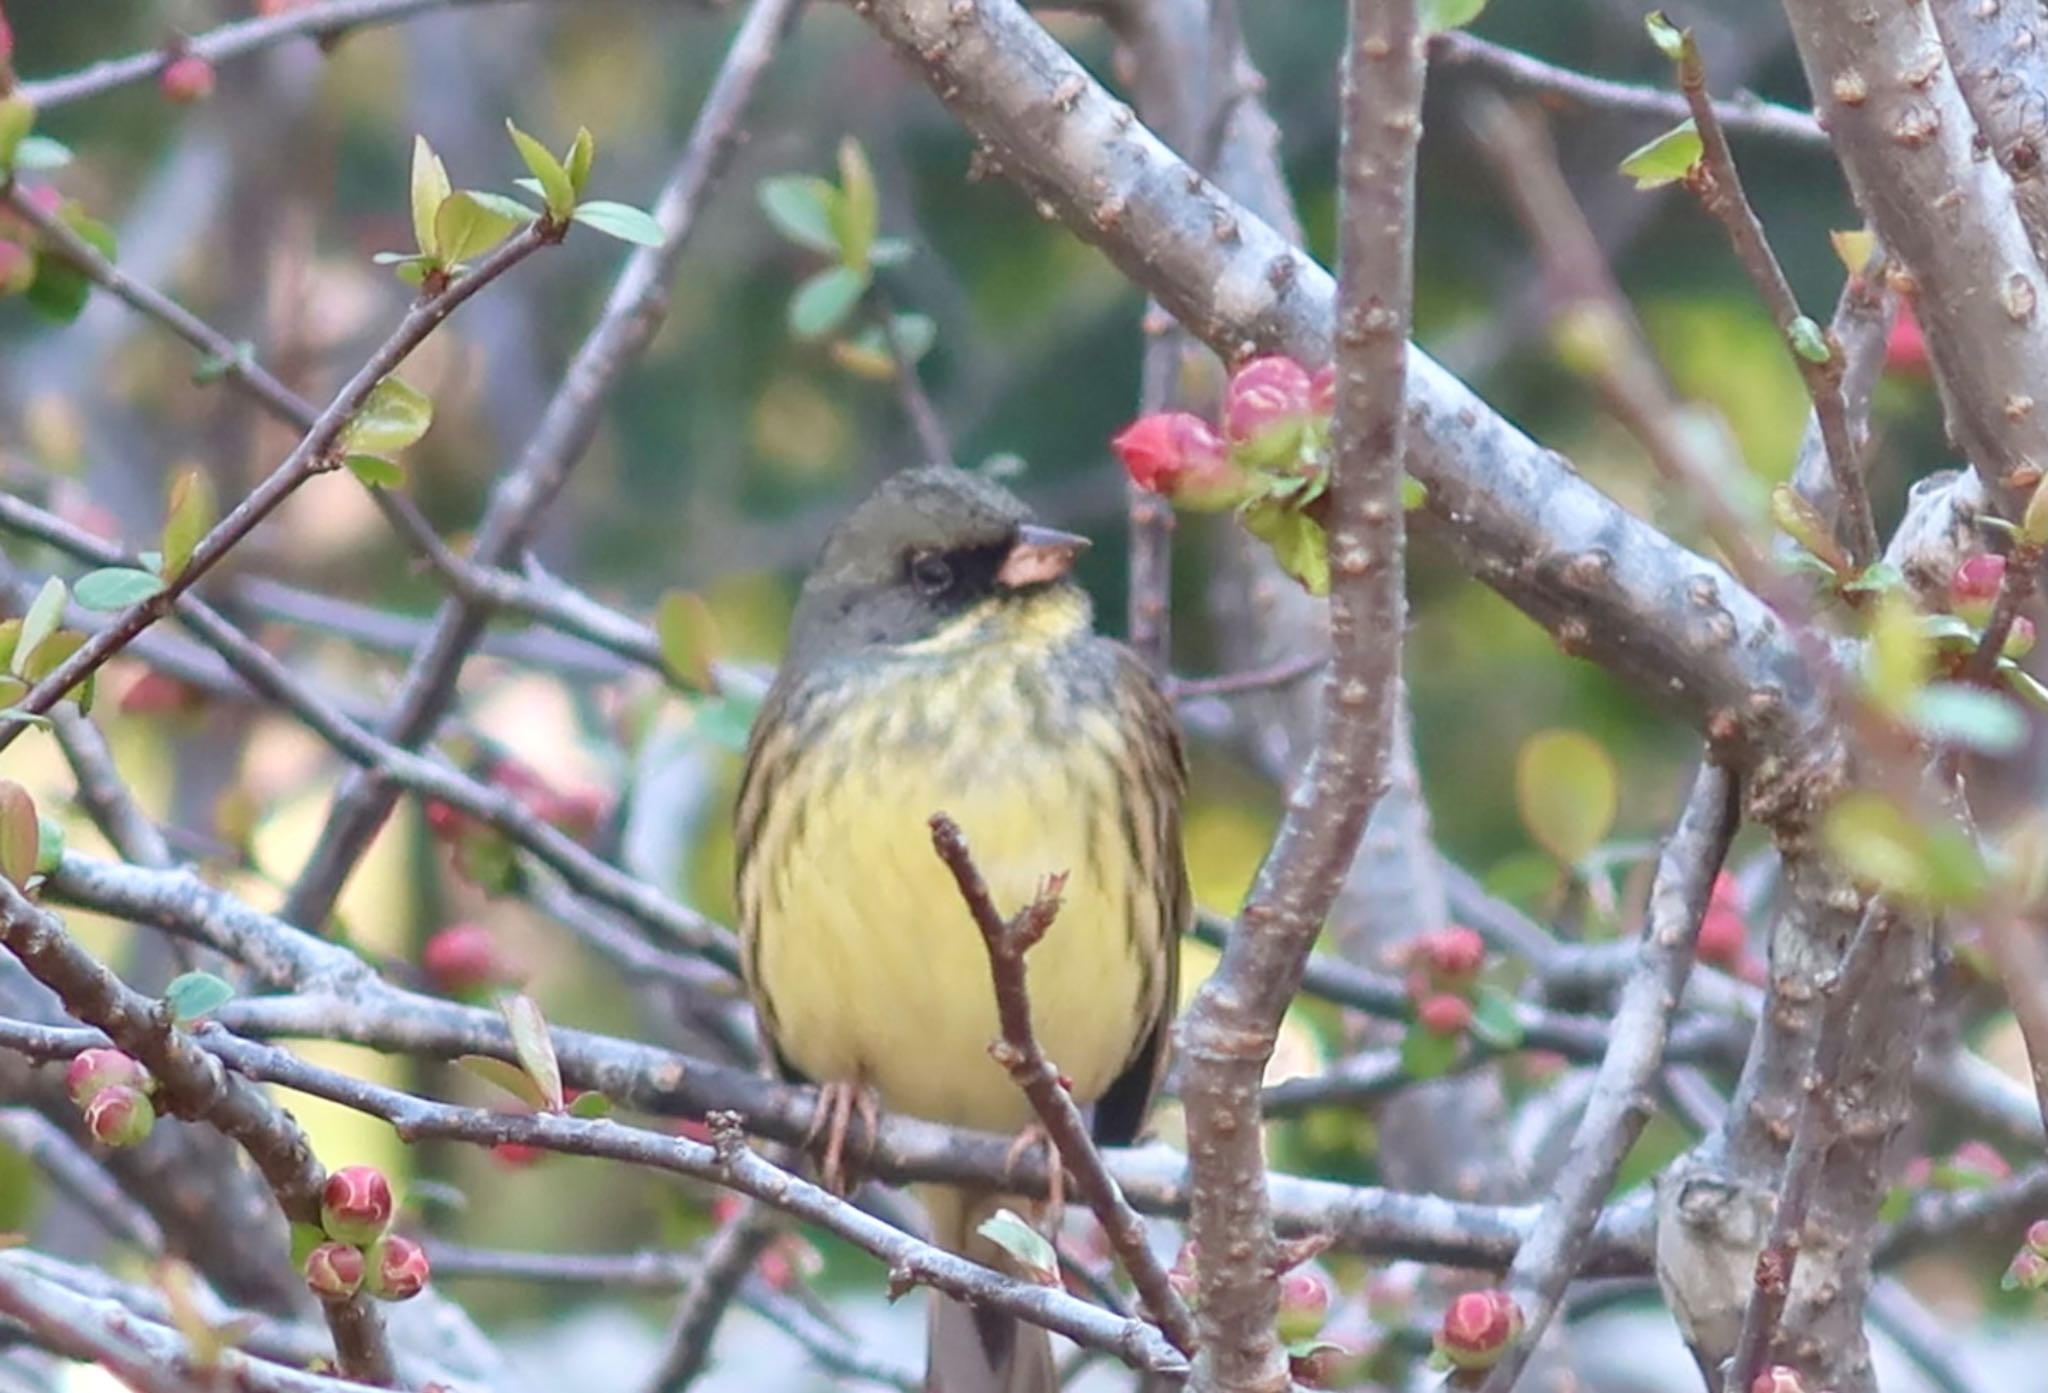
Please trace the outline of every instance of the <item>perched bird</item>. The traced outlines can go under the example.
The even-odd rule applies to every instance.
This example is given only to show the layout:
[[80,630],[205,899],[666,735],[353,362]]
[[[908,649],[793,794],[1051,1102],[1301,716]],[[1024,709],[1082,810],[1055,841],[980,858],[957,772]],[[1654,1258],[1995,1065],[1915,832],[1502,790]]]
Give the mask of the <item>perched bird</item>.
[[[852,1097],[923,1119],[999,1132],[1024,1131],[1034,1119],[1026,1097],[987,1052],[999,1031],[986,946],[932,840],[927,819],[942,811],[960,825],[1000,913],[1015,914],[1053,873],[1067,872],[1062,911],[1026,961],[1034,1031],[1107,1145],[1133,1140],[1162,1073],[1176,994],[1179,939],[1192,913],[1179,828],[1186,773],[1171,707],[1142,661],[1094,632],[1091,602],[1070,575],[1085,539],[1033,524],[1028,508],[1002,487],[951,467],[922,467],[892,475],[834,530],[800,594],[786,657],[752,730],[736,815],[737,881],[746,981],[778,1063],[789,1076],[826,1087],[835,1124],[826,1163],[830,1181]],[[928,1393],[1044,1393],[1057,1385],[1046,1332],[936,1297],[929,1335]],[[1003,1252],[976,1230],[1005,1200],[991,1192],[926,1187],[935,1241],[987,1265],[1004,1267]]]

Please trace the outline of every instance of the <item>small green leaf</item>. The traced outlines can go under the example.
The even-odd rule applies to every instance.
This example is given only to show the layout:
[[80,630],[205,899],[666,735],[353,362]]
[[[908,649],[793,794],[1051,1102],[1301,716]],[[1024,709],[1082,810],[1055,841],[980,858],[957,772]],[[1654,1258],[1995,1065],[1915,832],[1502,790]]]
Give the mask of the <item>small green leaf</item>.
[[789,303],[788,320],[791,331],[800,338],[817,339],[834,332],[852,311],[868,288],[869,276],[844,266],[834,266],[819,272],[800,285]]
[[1598,741],[1577,730],[1553,729],[1537,733],[1523,743],[1517,757],[1515,775],[1516,798],[1522,821],[1531,838],[1563,867],[1575,867],[1608,837],[1618,809],[1618,777],[1613,761]]
[[1922,639],[1942,650],[1974,650],[1979,641],[1978,632],[1960,617],[1945,612],[1917,616],[1917,630]]
[[183,571],[199,541],[213,528],[219,516],[218,502],[210,475],[201,469],[193,468],[182,472],[174,481],[168,493],[166,519],[160,543],[162,556],[159,573],[173,578]]
[[39,846],[39,822],[33,799],[22,785],[11,780],[0,780],[0,876],[17,888],[25,887],[35,873]]
[[164,581],[154,574],[136,568],[99,568],[80,577],[74,586],[74,600],[83,609],[99,612],[121,611],[164,590]]
[[664,663],[674,680],[692,692],[710,692],[715,686],[712,664],[720,648],[720,640],[716,622],[702,596],[693,592],[671,590],[663,595],[656,608],[655,625]]
[[1427,35],[1463,28],[1478,18],[1485,8],[1487,0],[1421,0],[1419,18]]
[[452,193],[452,186],[443,163],[433,151],[423,135],[416,135],[410,182],[410,212],[420,255],[436,261],[443,257],[436,229],[436,219],[441,205]]
[[19,677],[25,675],[38,647],[57,631],[69,596],[62,578],[52,576],[46,580],[22,618],[9,668],[12,675]]
[[38,839],[35,866],[36,874],[46,876],[55,872],[61,864],[66,848],[66,833],[61,823],[46,817],[37,817]]
[[289,1228],[291,1262],[294,1269],[303,1269],[305,1262],[314,1249],[329,1241],[328,1235],[321,1226],[307,1223],[293,1222]]
[[1246,529],[1268,545],[1278,565],[1313,595],[1327,595],[1330,578],[1325,531],[1316,520],[1298,508],[1270,498],[1258,498],[1246,505],[1239,514]]
[[2020,523],[2020,536],[2022,540],[2035,546],[2048,545],[2048,477],[2044,477],[2031,494]]
[[1638,148],[1620,163],[1619,172],[1634,179],[1639,190],[1653,189],[1681,180],[1699,161],[1704,149],[1694,121],[1688,119],[1680,125]]
[[1888,1225],[1894,1224],[1904,1217],[1910,1208],[1913,1195],[1909,1189],[1902,1185],[1894,1185],[1887,1191],[1878,1213],[1879,1224]]
[[550,215],[559,220],[568,218],[575,207],[577,195],[567,171],[551,152],[537,140],[524,132],[508,119],[506,128],[522,159],[539,185]]
[[165,989],[164,1000],[171,1009],[174,1021],[181,1024],[203,1018],[234,997],[236,991],[227,981],[211,973],[196,971],[182,974],[171,981]]
[[517,199],[498,193],[476,190],[465,190],[465,195],[483,208],[520,225],[530,223],[539,215],[535,209]]
[[1932,664],[1933,655],[1922,619],[1905,596],[1890,594],[1881,597],[1871,619],[1862,665],[1863,687],[1874,704],[1894,718],[1906,719],[1915,696],[1925,686]]
[[441,258],[449,267],[468,262],[489,251],[513,232],[525,220],[515,216],[509,217],[488,207],[476,196],[466,191],[453,193],[442,202],[435,216],[435,237]]
[[1788,342],[1799,357],[1815,364],[1825,364],[1830,360],[1831,352],[1824,332],[1816,321],[1809,316],[1801,315],[1791,321],[1786,330]]
[[1904,576],[1898,567],[1886,562],[1875,562],[1858,575],[1840,585],[1842,592],[1878,594],[1897,590],[1904,585]]
[[1525,1032],[1520,1020],[1515,999],[1500,987],[1490,984],[1481,984],[1475,992],[1471,1031],[1476,1038],[1492,1048],[1505,1051],[1519,1048],[1524,1041]]
[[1645,26],[1651,40],[1669,61],[1676,63],[1683,59],[1686,43],[1686,32],[1671,23],[1663,11],[1654,11],[1645,17]]
[[1455,1066],[1462,1048],[1460,1036],[1440,1035],[1423,1028],[1418,1022],[1410,1025],[1402,1041],[1400,1056],[1403,1073],[1412,1080],[1425,1081],[1444,1076]]
[[1961,745],[1986,755],[2005,755],[2020,746],[2026,735],[2026,720],[2009,700],[1983,688],[1957,683],[1934,683],[1919,691],[1910,705],[1912,724],[1927,738],[1941,744]]
[[375,488],[396,488],[404,486],[407,476],[404,467],[396,461],[380,455],[364,453],[357,453],[346,456],[345,465],[357,479],[367,486]]
[[545,1102],[534,1080],[519,1066],[488,1056],[466,1055],[458,1058],[456,1063],[470,1073],[537,1110],[545,1107]]
[[1897,805],[1880,794],[1858,791],[1844,796],[1827,812],[1822,825],[1823,843],[1850,875],[1882,892],[1931,909],[1963,909],[1979,899],[1986,881],[1986,868],[1973,840],[1950,822],[1925,827]]
[[605,1094],[593,1091],[579,1094],[568,1105],[568,1112],[571,1116],[584,1119],[600,1119],[610,1116],[613,1110],[612,1102]]
[[433,412],[430,398],[394,375],[386,377],[376,384],[363,404],[341,433],[340,444],[343,451],[380,454],[404,449],[419,440],[431,425]]
[[[36,259],[36,275],[25,296],[27,303],[38,313],[55,323],[67,324],[75,320],[87,304],[94,283],[85,273],[54,253],[39,252]],[[116,258],[116,242],[112,230],[84,212],[74,200],[60,207],[58,216],[75,233],[110,261]]]
[[539,180],[529,177],[521,177],[514,180],[515,185],[545,202],[545,192]]
[[870,164],[860,143],[850,135],[842,139],[838,151],[841,197],[834,210],[833,225],[844,266],[866,273],[871,267],[869,255],[879,228],[879,196]]
[[692,710],[692,729],[711,743],[734,753],[744,753],[753,722],[759,710],[760,700],[758,696],[728,693],[697,704]]
[[564,160],[564,167],[574,194],[580,198],[587,184],[589,174],[594,160],[594,139],[588,127],[579,127]]
[[34,104],[17,89],[0,100],[0,170],[16,169],[19,149],[33,127],[36,114]]
[[1057,1286],[1061,1281],[1057,1253],[1051,1242],[1012,1210],[1003,1208],[981,1223],[976,1232],[1001,1248],[1016,1264],[1023,1276],[1044,1286]]
[[1428,490],[1422,482],[1411,475],[1404,474],[1401,486],[1401,503],[1404,511],[1412,511],[1424,507],[1428,500]]
[[15,151],[13,166],[17,172],[48,172],[67,167],[73,160],[73,152],[61,142],[49,137],[31,134],[21,139]]
[[12,706],[0,708],[0,721],[25,724],[48,730],[53,724],[49,717]]
[[519,1063],[534,1083],[545,1110],[559,1113],[564,1109],[563,1088],[558,1061],[547,1024],[537,1003],[530,996],[520,993],[500,997],[498,1004],[506,1022]]
[[824,179],[805,175],[785,175],[765,179],[757,186],[757,201],[769,220],[785,238],[810,250],[836,256],[839,251],[838,239],[833,229],[833,211],[839,199],[838,190]]
[[638,246],[659,247],[665,242],[665,235],[660,225],[651,214],[626,204],[601,200],[593,200],[576,207],[573,214],[574,221],[606,235]]

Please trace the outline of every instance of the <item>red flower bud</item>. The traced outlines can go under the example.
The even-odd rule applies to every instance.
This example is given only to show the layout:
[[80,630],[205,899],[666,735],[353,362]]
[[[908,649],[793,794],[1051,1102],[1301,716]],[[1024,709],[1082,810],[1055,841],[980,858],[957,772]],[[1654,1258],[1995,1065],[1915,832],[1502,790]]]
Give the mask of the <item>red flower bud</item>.
[[1469,928],[1454,925],[1423,934],[1411,941],[1408,950],[1409,961],[1427,971],[1433,984],[1440,989],[1458,991],[1470,986],[1483,966],[1486,950],[1484,941],[1477,932]]
[[1250,465],[1269,468],[1288,463],[1299,453],[1302,431],[1312,412],[1313,382],[1307,370],[1290,358],[1277,355],[1252,359],[1235,370],[1226,389],[1222,412],[1223,435]]
[[2033,623],[2026,615],[2015,616],[2002,651],[2005,657],[2017,659],[2032,651],[2036,642],[2036,631]]
[[1740,914],[1724,904],[1717,902],[1708,908],[1701,922],[1696,945],[1696,957],[1703,963],[1732,970],[1739,965],[1747,949],[1747,932]]
[[2012,1259],[2002,1281],[2004,1288],[2038,1291],[2048,1288],[2048,1257],[2030,1248],[2022,1248]]
[[1366,1350],[1353,1340],[1332,1341],[1320,1340],[1303,1352],[1290,1355],[1290,1377],[1297,1386],[1313,1389],[1355,1388],[1363,1381]]
[[1933,1165],[1932,1158],[1925,1156],[1916,1156],[1907,1163],[1901,1177],[1901,1185],[1910,1190],[1924,1189],[1932,1179]]
[[1279,1277],[1279,1305],[1276,1330],[1282,1343],[1290,1345],[1303,1343],[1314,1338],[1321,1330],[1327,1318],[1333,1294],[1333,1283],[1321,1268],[1311,1263],[1294,1268]]
[[1910,300],[1902,299],[1886,343],[1884,367],[1887,372],[1923,378],[1929,375],[1930,361],[1924,336]]
[[2028,1248],[2044,1257],[2048,1257],[2048,1218],[2032,1222],[2026,1231],[2025,1242]]
[[65,1079],[67,1094],[77,1106],[84,1108],[103,1090],[117,1086],[146,1092],[153,1087],[153,1081],[144,1066],[122,1051],[110,1048],[94,1048],[83,1051],[72,1059],[67,1067]]
[[1197,510],[1222,510],[1243,500],[1248,480],[1209,423],[1187,412],[1168,412],[1142,416],[1112,440],[1112,446],[1132,480],[1140,486],[1167,497],[1180,506]]
[[1741,907],[1741,898],[1738,884],[1734,876],[1726,870],[1718,872],[1711,888],[1709,901],[1710,905],[1724,905],[1739,911]]
[[389,1225],[395,1212],[395,1204],[389,1181],[382,1171],[372,1166],[355,1165],[337,1169],[328,1176],[322,1191],[322,1225],[330,1237],[340,1242],[361,1245],[375,1241]]
[[517,976],[510,970],[491,931],[479,924],[464,923],[451,926],[432,935],[424,945],[421,956],[421,967],[437,989],[453,995],[467,995],[511,983]]
[[1802,1377],[1797,1370],[1785,1365],[1773,1365],[1757,1375],[1751,1383],[1751,1393],[1806,1393],[1806,1386]]
[[1522,1334],[1523,1315],[1514,1299],[1505,1290],[1491,1289],[1461,1294],[1450,1303],[1436,1337],[1436,1348],[1454,1368],[1465,1370],[1491,1369]]
[[509,1168],[523,1168],[537,1162],[543,1154],[541,1149],[530,1144],[518,1142],[505,1142],[494,1145],[491,1150],[494,1160]]
[[470,820],[467,814],[438,799],[429,799],[424,806],[424,816],[430,830],[438,839],[449,842],[457,841]]
[[1335,365],[1323,365],[1311,374],[1309,403],[1311,412],[1318,416],[1330,416],[1334,413]]
[[1994,1184],[2010,1178],[2012,1173],[2011,1165],[1997,1150],[1984,1141],[1973,1139],[1960,1144],[1949,1160],[1951,1169],[1982,1184]]
[[13,59],[15,42],[11,25],[4,15],[0,13],[0,63],[9,63]]
[[1430,996],[1417,1008],[1417,1020],[1423,1029],[1432,1034],[1446,1037],[1461,1035],[1470,1027],[1473,1016],[1472,1003],[1465,997],[1447,993]]
[[368,1252],[365,1285],[372,1295],[387,1301],[403,1301],[417,1295],[427,1285],[430,1275],[430,1264],[424,1248],[416,1241],[403,1235],[391,1234],[378,1241]]
[[1981,627],[1989,618],[1996,597],[2001,587],[2006,567],[2006,557],[1992,553],[1982,553],[1968,558],[1957,567],[1950,581],[1950,601],[1953,612],[1975,627]]
[[215,75],[212,63],[195,53],[186,53],[170,60],[159,73],[160,91],[167,100],[182,104],[191,104],[204,101],[212,95],[215,87]]
[[112,1085],[100,1088],[85,1105],[84,1117],[87,1128],[96,1141],[109,1147],[122,1148],[138,1145],[147,1138],[155,1122],[155,1110],[148,1097],[136,1087]]
[[360,1288],[365,1275],[366,1265],[363,1253],[357,1248],[345,1243],[331,1241],[315,1246],[307,1256],[303,1270],[308,1287],[318,1296],[327,1300],[346,1300]]

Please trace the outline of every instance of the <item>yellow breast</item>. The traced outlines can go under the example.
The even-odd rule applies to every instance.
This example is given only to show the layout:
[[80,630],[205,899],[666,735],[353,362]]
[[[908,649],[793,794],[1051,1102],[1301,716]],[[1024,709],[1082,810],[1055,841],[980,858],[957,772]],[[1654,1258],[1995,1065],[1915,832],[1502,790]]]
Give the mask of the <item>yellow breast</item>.
[[1151,878],[1134,856],[1141,842],[1122,772],[1130,763],[1117,705],[1070,691],[1046,667],[1038,643],[929,650],[929,662],[891,664],[759,744],[756,757],[780,768],[755,813],[739,889],[751,987],[783,1058],[813,1081],[859,1081],[876,1088],[886,1109],[987,1130],[1015,1130],[1030,1119],[1029,1105],[986,1052],[998,1029],[985,948],[949,874],[932,849],[927,819],[943,811],[960,824],[999,909],[1009,915],[1028,901],[1048,874],[1068,873],[1063,910],[1027,963],[1038,1038],[1084,1103],[1098,1097],[1127,1065],[1163,991],[1161,912]]

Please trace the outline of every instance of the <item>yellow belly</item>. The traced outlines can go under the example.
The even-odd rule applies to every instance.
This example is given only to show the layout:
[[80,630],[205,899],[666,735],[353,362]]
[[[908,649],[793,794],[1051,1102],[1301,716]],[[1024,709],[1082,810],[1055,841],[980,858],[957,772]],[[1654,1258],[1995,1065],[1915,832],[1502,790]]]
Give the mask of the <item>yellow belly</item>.
[[793,762],[788,783],[769,804],[742,897],[754,928],[753,983],[786,1060],[814,1081],[858,1081],[874,1087],[889,1110],[988,1131],[1016,1130],[1031,1119],[1029,1104],[987,1052],[998,1030],[986,950],[949,874],[932,849],[927,819],[942,810],[960,824],[1000,911],[1014,914],[1052,872],[1069,873],[1062,912],[1027,962],[1035,1028],[1047,1052],[1085,1104],[1103,1093],[1130,1060],[1161,974],[1130,926],[1160,920],[1147,880],[1131,864],[1114,757],[1122,737],[1106,713],[1079,713],[1052,748],[1013,685],[958,672],[909,698],[859,703],[869,717],[841,716]]

